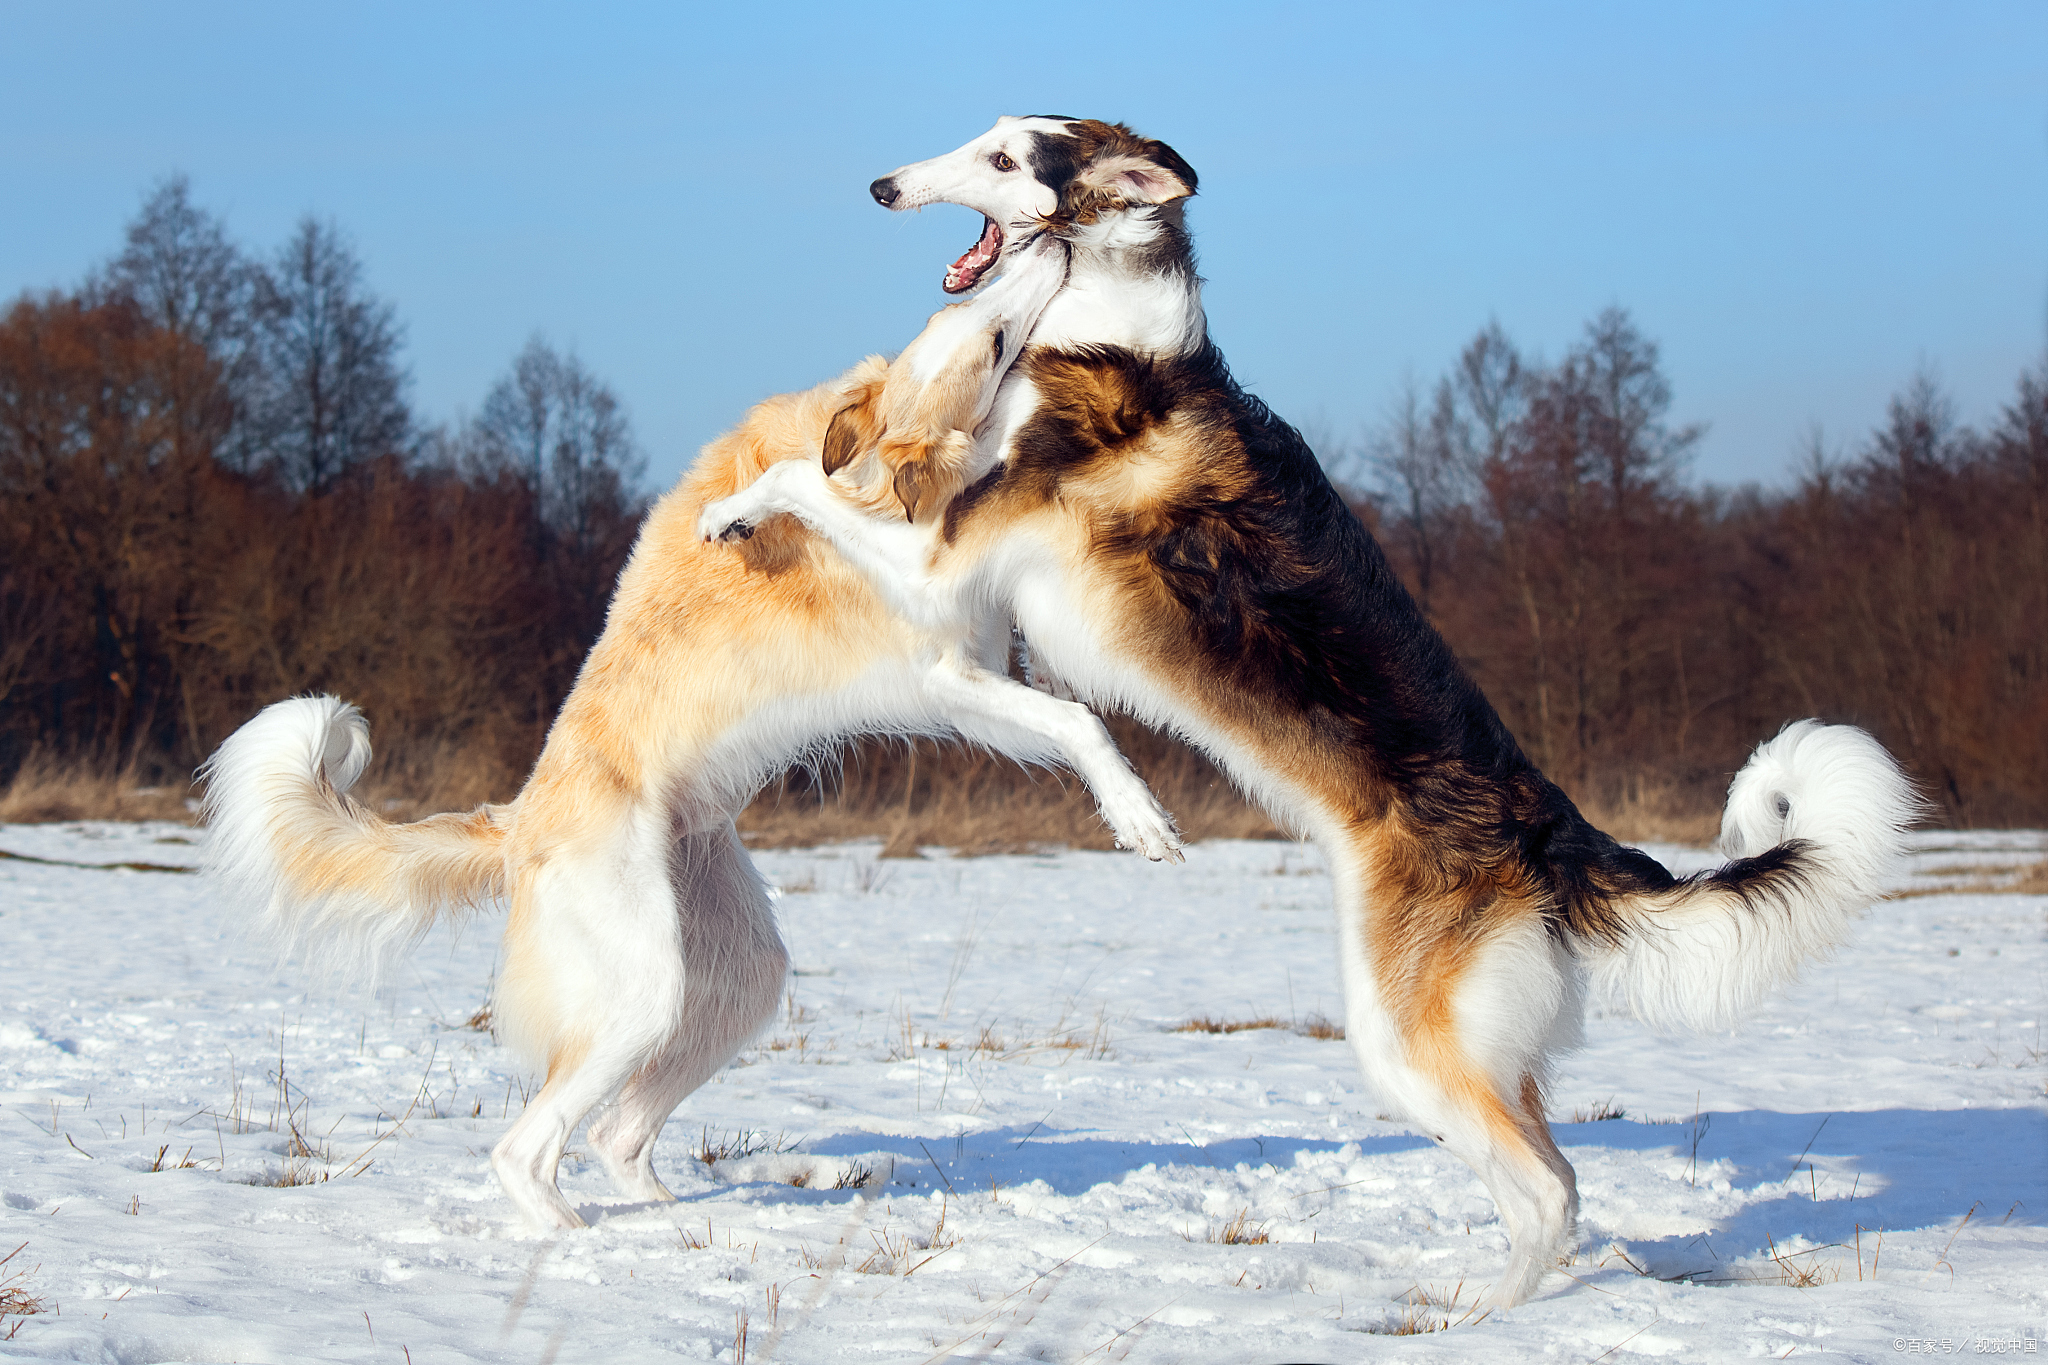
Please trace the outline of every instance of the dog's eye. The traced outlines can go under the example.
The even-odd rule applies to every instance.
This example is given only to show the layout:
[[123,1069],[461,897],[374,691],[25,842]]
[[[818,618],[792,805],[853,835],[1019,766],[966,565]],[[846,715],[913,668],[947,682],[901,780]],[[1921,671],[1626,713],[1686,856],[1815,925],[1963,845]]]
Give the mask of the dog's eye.
[[993,344],[994,363],[1000,365],[1004,352],[1005,332],[999,329],[994,335]]
[[991,157],[991,162],[998,171],[1009,172],[1018,169],[1017,164],[1006,152],[998,151]]

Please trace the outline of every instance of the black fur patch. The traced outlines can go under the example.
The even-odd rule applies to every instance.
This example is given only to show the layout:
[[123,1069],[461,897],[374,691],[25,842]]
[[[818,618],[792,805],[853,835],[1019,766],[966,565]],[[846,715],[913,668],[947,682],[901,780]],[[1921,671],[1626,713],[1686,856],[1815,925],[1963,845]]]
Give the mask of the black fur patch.
[[[1173,417],[1200,430],[1199,476],[1182,495],[1106,532],[1095,549],[1109,561],[1140,560],[1171,595],[1180,619],[1159,625],[1184,669],[1240,716],[1266,718],[1281,713],[1336,765],[1351,768],[1352,818],[1372,822],[1399,806],[1407,827],[1426,832],[1430,882],[1451,888],[1507,878],[1539,888],[1551,929],[1611,938],[1624,930],[1608,905],[1615,897],[1669,888],[1675,881],[1658,863],[1594,828],[1526,756],[1486,698],[1400,583],[1379,546],[1336,492],[1300,434],[1236,384],[1213,344],[1189,356],[1157,360],[1119,348],[1028,352],[1024,362],[1045,400],[1018,436],[1002,480],[1032,501],[1052,498],[1065,477],[1096,461],[1117,459],[1123,445]],[[985,479],[947,514],[948,536],[991,491]]]
[[1168,145],[1155,139],[1142,138],[1123,125],[1093,120],[1072,120],[1064,134],[1033,132],[1030,161],[1034,177],[1060,197],[1054,221],[1091,221],[1092,209],[1076,197],[1084,194],[1074,182],[1082,169],[1099,157],[1127,156],[1145,160],[1178,178],[1190,196],[1198,192],[1198,177],[1191,165]]

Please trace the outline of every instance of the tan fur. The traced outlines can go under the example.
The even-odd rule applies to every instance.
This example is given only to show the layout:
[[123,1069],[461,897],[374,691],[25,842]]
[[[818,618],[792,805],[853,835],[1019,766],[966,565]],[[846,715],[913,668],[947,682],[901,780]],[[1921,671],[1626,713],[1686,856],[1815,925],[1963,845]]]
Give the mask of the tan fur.
[[[824,468],[829,475],[849,469],[858,479],[857,502],[871,510],[883,510],[891,502],[912,523],[941,511],[962,488],[973,453],[972,431],[964,429],[960,414],[974,410],[982,378],[972,365],[949,365],[935,377],[920,377],[919,368],[930,363],[923,353],[929,343],[971,350],[974,342],[939,333],[951,314],[970,308],[959,303],[934,315],[924,335],[893,362],[880,382],[859,386],[849,403],[831,417],[824,443]],[[877,466],[865,471],[857,461],[869,456]],[[989,330],[983,342],[993,349],[996,334]]]
[[698,523],[708,505],[751,485],[775,465],[827,457],[864,506],[927,517],[958,491],[972,449],[969,435],[1008,351],[997,339],[1004,315],[946,309],[893,365],[872,357],[826,385],[759,403],[649,513],[596,642],[520,796],[509,805],[393,826],[334,788],[352,783],[369,751],[354,711],[331,698],[278,703],[223,746],[214,766],[236,796],[212,801],[217,846],[235,851],[221,869],[269,898],[274,921],[287,928],[350,928],[374,941],[425,929],[444,908],[502,895],[510,901],[494,1014],[507,1038],[549,1072],[544,1089],[492,1155],[507,1190],[537,1220],[566,1228],[582,1221],[553,1184],[562,1145],[590,1107],[611,1101],[589,1141],[629,1194],[668,1198],[650,1166],[653,1140],[670,1111],[773,1015],[787,961],[766,898],[730,823],[740,804],[806,745],[834,741],[848,718],[929,728],[951,725],[1032,758],[1066,756],[1141,821],[1152,857],[1172,850],[1171,827],[1093,716],[1048,698],[1023,717],[1002,689],[1033,695],[964,657],[984,643],[928,633],[898,617],[830,545],[788,517],[724,530],[745,536],[736,547],[707,540]]

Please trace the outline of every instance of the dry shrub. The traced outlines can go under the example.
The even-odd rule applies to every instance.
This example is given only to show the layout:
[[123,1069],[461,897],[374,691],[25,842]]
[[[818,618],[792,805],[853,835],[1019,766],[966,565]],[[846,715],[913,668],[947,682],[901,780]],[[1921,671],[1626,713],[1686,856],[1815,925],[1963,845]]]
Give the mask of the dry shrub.
[[351,794],[391,820],[414,820],[445,811],[471,809],[486,803],[511,801],[523,785],[527,774],[500,746],[467,746],[446,738],[416,744],[378,748],[369,769]]
[[1640,774],[1616,784],[1606,793],[1592,795],[1578,801],[1582,813],[1598,828],[1624,843],[1660,842],[1700,846],[1711,843],[1719,833],[1722,812],[1712,788],[1684,785],[1665,777],[1645,777]]
[[58,764],[43,753],[32,754],[0,791],[0,823],[48,823],[87,820],[141,821],[146,820],[189,822],[192,816],[185,803],[193,793],[188,784],[141,786],[135,771],[102,766]]
[[1342,1041],[1346,1039],[1345,1026],[1330,1019],[1319,1013],[1311,1013],[1302,1020],[1295,1031],[1302,1036],[1324,1041]]
[[[739,818],[739,827],[752,847],[791,847],[880,835],[886,840],[883,857],[914,857],[921,846],[942,846],[964,855],[1027,852],[1054,847],[1109,849],[1116,845],[1084,784],[1070,774],[1023,767],[1006,758],[957,744],[868,740],[851,745],[835,768],[818,775],[798,768],[769,786]],[[1281,837],[1272,822],[1244,801],[1213,764],[1185,745],[1119,718],[1109,725],[1120,746],[1189,839]]]
[[1929,886],[1915,886],[1892,891],[1885,898],[1891,900],[1966,894],[2015,894],[2048,895],[2048,860],[2026,864],[1975,866],[1967,865],[1928,868],[1927,876],[1960,879]]

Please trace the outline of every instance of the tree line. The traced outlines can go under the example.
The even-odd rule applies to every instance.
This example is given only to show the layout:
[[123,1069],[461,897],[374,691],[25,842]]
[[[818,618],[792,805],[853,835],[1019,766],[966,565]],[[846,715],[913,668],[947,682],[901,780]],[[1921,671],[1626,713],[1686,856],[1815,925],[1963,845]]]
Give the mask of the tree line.
[[[517,789],[592,640],[644,509],[640,453],[619,398],[577,360],[534,338],[466,420],[431,426],[409,407],[400,324],[336,225],[308,218],[270,254],[245,251],[175,178],[149,195],[117,254],[76,288],[22,296],[0,317],[0,783],[29,764],[75,764],[175,784],[259,706],[293,693],[329,689],[365,707],[379,743],[376,789],[427,807],[503,798]],[[2048,364],[2020,378],[2012,401],[1986,431],[1967,428],[1933,379],[1913,378],[1859,447],[1831,455],[1816,441],[1787,489],[1700,487],[1685,477],[1699,430],[1674,426],[1657,348],[1623,311],[1606,310],[1559,362],[1540,364],[1488,325],[1433,386],[1408,385],[1386,420],[1330,462],[1407,583],[1537,762],[1597,815],[1640,831],[1701,824],[1748,749],[1791,717],[1814,715],[1866,725],[1905,760],[1946,822],[2048,824]],[[1051,839],[1093,829],[1084,801],[971,755],[868,743],[847,767],[834,833],[880,818],[910,844],[1020,791],[1016,809]],[[1218,833],[1258,828],[1187,750],[1119,722],[1118,735],[1167,801]],[[805,776],[777,788],[776,837],[802,839],[819,794]]]
[[144,782],[177,782],[260,705],[300,691],[335,690],[370,711],[383,749],[408,765],[400,777],[464,800],[515,789],[592,639],[644,508],[635,484],[644,465],[619,398],[579,361],[534,338],[468,420],[430,427],[410,410],[395,310],[366,287],[360,259],[336,225],[307,217],[274,253],[251,255],[176,177],[157,187],[127,229],[124,248],[78,288],[21,296],[0,319],[0,779],[37,760],[118,770]]
[[1559,363],[1534,365],[1495,324],[1481,331],[1433,387],[1411,386],[1354,457],[1349,472],[1372,488],[1365,509],[1409,585],[1536,761],[1582,802],[1604,810],[1711,810],[1748,749],[1789,719],[1812,715],[1866,726],[1905,762],[1944,823],[1985,826],[2048,823],[2048,362],[2019,378],[2013,398],[1987,431],[1971,430],[1930,375],[1916,376],[1890,400],[1883,420],[1856,449],[1832,454],[1813,436],[1789,489],[1694,487],[1682,475],[1700,430],[1667,424],[1671,395],[1655,346],[1620,309],[1603,311]]

